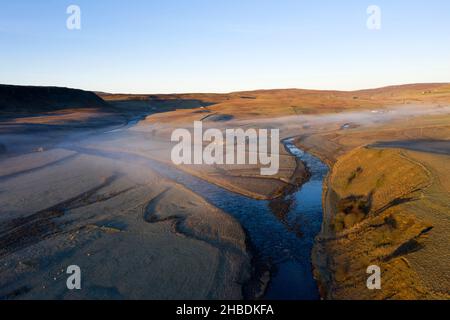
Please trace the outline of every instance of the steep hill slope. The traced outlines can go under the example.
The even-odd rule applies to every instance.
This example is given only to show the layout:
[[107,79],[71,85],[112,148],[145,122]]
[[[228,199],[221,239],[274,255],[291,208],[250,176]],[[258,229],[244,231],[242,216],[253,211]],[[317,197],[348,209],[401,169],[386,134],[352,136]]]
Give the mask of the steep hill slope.
[[56,87],[42,87],[26,86],[4,85],[0,85],[0,113],[22,113],[45,112],[71,108],[105,108],[109,106],[103,99],[91,92],[75,89]]

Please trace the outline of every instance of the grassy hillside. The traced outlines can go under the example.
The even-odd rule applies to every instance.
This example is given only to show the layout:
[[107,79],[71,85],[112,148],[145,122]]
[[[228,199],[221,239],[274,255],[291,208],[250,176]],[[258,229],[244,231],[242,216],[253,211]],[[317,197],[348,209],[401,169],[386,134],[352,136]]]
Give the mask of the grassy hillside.
[[[330,175],[328,189],[325,197],[326,207],[324,227],[315,250],[316,274],[325,289],[325,297],[334,299],[448,299],[448,284],[440,284],[439,277],[444,278],[448,259],[444,257],[446,252],[445,235],[448,231],[448,214],[449,210],[443,185],[436,182],[446,173],[434,174],[430,165],[418,161],[424,154],[397,149],[383,149],[359,148],[339,158]],[[365,287],[366,269],[370,265],[379,265],[383,273],[383,290],[370,291]],[[442,169],[444,162],[440,159],[438,168]],[[431,155],[427,155],[431,159],[436,159]]]
[[391,105],[443,103],[450,101],[450,84],[409,84],[411,85],[394,86],[369,90],[349,91],[306,90],[302,89],[263,90],[222,94],[202,94],[138,95],[114,94],[100,94],[105,100],[119,106],[134,107],[147,107],[155,110],[184,109],[206,107],[212,112],[223,114],[232,114],[236,118],[253,118],[289,115],[315,114],[341,112],[354,109],[362,109],[379,108]]

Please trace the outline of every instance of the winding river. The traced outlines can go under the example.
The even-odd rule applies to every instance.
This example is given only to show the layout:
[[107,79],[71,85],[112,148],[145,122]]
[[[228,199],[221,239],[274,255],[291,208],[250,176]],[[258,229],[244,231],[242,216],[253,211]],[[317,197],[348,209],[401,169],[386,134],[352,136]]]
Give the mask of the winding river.
[[292,138],[283,141],[286,148],[306,165],[311,175],[310,179],[294,192],[276,200],[270,201],[252,199],[229,191],[177,170],[168,170],[164,167],[156,168],[172,179],[204,197],[207,201],[235,217],[246,231],[256,254],[259,263],[270,266],[271,277],[263,299],[304,300],[314,300],[319,299],[318,288],[312,274],[311,253],[315,238],[320,230],[322,221],[322,191],[323,181],[328,171],[328,167],[317,158],[295,146]]

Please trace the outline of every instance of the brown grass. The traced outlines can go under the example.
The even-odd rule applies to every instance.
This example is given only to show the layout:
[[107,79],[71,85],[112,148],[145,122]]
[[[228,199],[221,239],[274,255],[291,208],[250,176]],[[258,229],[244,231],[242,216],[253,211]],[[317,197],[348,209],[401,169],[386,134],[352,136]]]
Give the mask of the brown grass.
[[[316,274],[321,280],[327,298],[342,299],[433,299],[448,298],[448,283],[442,287],[433,278],[447,273],[440,257],[449,253],[448,245],[438,244],[443,241],[439,236],[433,241],[437,228],[447,230],[450,226],[448,219],[450,212],[449,207],[440,206],[440,212],[447,217],[447,221],[432,219],[428,202],[433,194],[431,190],[437,187],[433,182],[434,176],[422,165],[411,158],[409,153],[403,150],[391,149],[378,150],[369,148],[358,148],[339,159],[333,169],[329,179],[329,187],[326,205],[328,209],[327,226],[322,232],[321,239],[315,249]],[[366,272],[367,267],[374,264],[382,267],[382,290],[371,291],[366,288],[365,283],[368,276]],[[435,267],[424,269],[430,259],[435,261]],[[329,257],[327,262],[323,259],[320,255]],[[437,257],[436,248],[441,248]],[[440,202],[444,201],[442,192]],[[349,185],[349,176],[353,178]]]

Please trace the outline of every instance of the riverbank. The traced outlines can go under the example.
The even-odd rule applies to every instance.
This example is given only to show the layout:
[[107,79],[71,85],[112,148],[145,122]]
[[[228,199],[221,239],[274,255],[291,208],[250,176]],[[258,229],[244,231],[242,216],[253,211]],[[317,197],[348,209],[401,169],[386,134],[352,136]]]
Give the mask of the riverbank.
[[[366,299],[370,300],[399,299],[403,300],[420,299],[448,299],[447,282],[437,281],[437,278],[449,277],[446,268],[447,262],[434,253],[437,247],[441,253],[449,251],[443,243],[442,235],[450,228],[448,216],[450,209],[440,195],[444,194],[441,186],[437,185],[433,171],[431,159],[444,156],[440,156],[397,149],[386,149],[358,148],[340,158],[332,168],[324,188],[324,222],[313,251],[313,261],[315,268],[315,275],[320,285],[322,297],[326,299]],[[382,290],[368,290],[366,286],[367,275],[366,270],[370,265],[378,265],[382,271]],[[432,206],[429,199],[434,199]],[[434,160],[442,164],[442,160]]]
[[[449,189],[445,179],[449,174],[449,119],[448,106],[411,107],[410,117],[398,117],[408,114],[408,108],[394,106],[389,112],[374,110],[368,114],[361,113],[353,120],[351,129],[345,126],[351,116],[330,116],[309,121],[308,128],[304,130],[296,143],[299,147],[319,157],[332,168],[324,186],[324,224],[313,253],[316,277],[322,288],[322,297],[329,299],[442,299],[449,290],[442,278],[450,279],[447,267],[449,251],[442,236],[450,231],[450,210],[446,196]],[[373,264],[382,267],[383,289],[371,291],[366,288],[367,267]],[[408,191],[407,186],[417,186]],[[419,183],[427,180],[424,186]],[[411,168],[405,173],[404,168]]]

